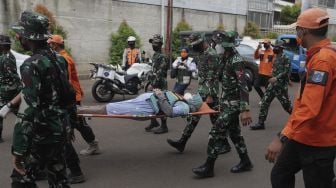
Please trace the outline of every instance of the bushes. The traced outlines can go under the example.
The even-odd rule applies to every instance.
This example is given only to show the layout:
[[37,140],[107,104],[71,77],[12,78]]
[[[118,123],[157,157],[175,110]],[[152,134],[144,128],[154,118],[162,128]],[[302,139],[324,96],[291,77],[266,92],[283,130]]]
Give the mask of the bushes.
[[141,42],[140,38],[133,29],[129,26],[125,20],[120,24],[120,25],[116,33],[112,33],[111,38],[111,46],[109,52],[109,63],[112,64],[116,65],[117,64],[121,64],[122,60],[122,57],[124,49],[127,47],[127,39],[129,36],[133,36],[136,37],[136,46],[137,48],[141,47]]
[[172,36],[172,56],[174,61],[179,55],[180,57],[181,41],[179,36],[179,32],[182,31],[191,31],[192,29],[192,28],[185,20],[181,20],[177,25],[173,31]]
[[285,6],[281,11],[280,16],[280,20],[281,24],[285,24],[286,25],[294,23],[297,19],[300,13],[301,9],[301,7],[297,4],[293,5],[295,6]]
[[253,38],[260,38],[260,31],[259,27],[256,23],[252,22],[249,21],[244,28],[244,32],[243,35],[246,36],[251,36]]
[[[53,13],[48,10],[45,6],[41,4],[37,4],[34,9],[34,11],[45,16],[49,19],[49,32],[52,34],[57,34],[61,35],[64,39],[67,39],[67,33],[62,26],[58,24],[54,17]],[[8,31],[9,36],[11,36],[13,42],[12,47],[15,51],[22,53],[27,53],[22,49],[20,44],[18,40],[17,40],[15,36],[15,32],[11,30]],[[71,49],[66,45],[65,47],[68,52],[70,53],[71,51]]]

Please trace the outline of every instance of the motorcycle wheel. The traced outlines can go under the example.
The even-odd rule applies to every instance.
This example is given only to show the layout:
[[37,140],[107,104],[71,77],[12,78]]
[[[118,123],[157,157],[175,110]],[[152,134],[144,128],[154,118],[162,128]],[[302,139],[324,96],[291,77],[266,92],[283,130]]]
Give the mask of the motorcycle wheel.
[[92,95],[95,100],[99,102],[110,102],[113,98],[115,93],[111,91],[108,87],[103,81],[104,80],[99,80],[95,82],[92,87]]

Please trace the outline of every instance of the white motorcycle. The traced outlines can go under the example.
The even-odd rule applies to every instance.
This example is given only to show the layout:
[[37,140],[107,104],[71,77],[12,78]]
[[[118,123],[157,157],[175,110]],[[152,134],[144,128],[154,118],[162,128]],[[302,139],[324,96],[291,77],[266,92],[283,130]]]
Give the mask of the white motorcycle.
[[144,88],[146,82],[148,77],[151,73],[152,69],[150,65],[143,63],[138,64],[138,63],[133,64],[127,71],[123,71],[119,64],[116,66],[112,65],[89,63],[94,66],[94,70],[92,68],[90,77],[97,80],[92,87],[92,97],[99,102],[108,102],[112,100],[115,94],[126,95],[136,95],[140,89]]

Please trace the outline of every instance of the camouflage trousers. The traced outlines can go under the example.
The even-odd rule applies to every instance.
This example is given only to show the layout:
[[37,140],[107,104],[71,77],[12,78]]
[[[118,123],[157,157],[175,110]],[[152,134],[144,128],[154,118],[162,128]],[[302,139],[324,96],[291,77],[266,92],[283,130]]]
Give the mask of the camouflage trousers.
[[274,98],[277,97],[277,98],[281,104],[285,111],[291,114],[292,110],[292,105],[288,95],[288,87],[287,85],[281,86],[277,86],[269,85],[266,90],[265,93],[265,94],[261,101],[259,117],[259,122],[263,122],[266,120],[268,113],[269,107]]
[[[196,128],[201,117],[200,115],[195,115],[193,116],[187,116],[187,124],[184,130],[183,129],[182,137],[187,138],[191,137],[192,134],[195,129]],[[208,104],[210,108],[214,109],[215,110],[219,110],[219,101],[217,97],[215,99],[214,97],[214,102],[212,104]],[[228,142],[227,137],[221,137],[223,145],[222,149],[229,148],[230,146]],[[215,123],[218,117],[218,114],[211,114],[209,115],[212,125],[215,125]],[[205,98],[202,100],[205,101]]]
[[221,105],[221,111],[217,120],[214,125],[210,131],[209,136],[209,141],[207,151],[208,157],[216,159],[219,154],[225,143],[224,140],[229,136],[235,147],[239,155],[239,156],[247,154],[247,150],[245,142],[243,137],[241,134],[241,130],[239,122],[239,116],[240,112],[239,110],[239,106],[233,106]]
[[35,183],[36,178],[35,175],[39,171],[41,167],[46,167],[48,175],[48,180],[49,188],[70,188],[67,178],[66,173],[66,166],[64,158],[64,145],[60,143],[56,144],[47,144],[35,145],[31,147],[30,154],[24,157],[22,166],[25,168],[26,172],[25,176],[20,175],[16,170],[13,170],[11,177],[12,179],[12,188],[36,188],[37,186]]

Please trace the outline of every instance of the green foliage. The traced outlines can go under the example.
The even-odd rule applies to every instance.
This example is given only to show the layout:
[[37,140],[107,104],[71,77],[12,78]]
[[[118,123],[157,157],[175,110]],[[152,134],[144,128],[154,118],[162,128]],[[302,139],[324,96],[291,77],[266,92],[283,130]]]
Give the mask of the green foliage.
[[183,20],[179,22],[173,31],[172,36],[172,56],[174,61],[179,55],[180,57],[181,41],[179,36],[179,32],[184,31],[191,31],[192,29],[192,27],[184,20]]
[[295,6],[285,6],[281,11],[280,16],[280,20],[281,24],[283,24],[288,25],[293,23],[296,22],[298,16],[299,16],[301,8],[300,7],[298,4],[293,5]]
[[268,32],[265,37],[271,39],[276,39],[278,37],[278,33],[274,32]]
[[[62,26],[58,24],[54,17],[53,13],[48,10],[45,6],[41,4],[37,4],[34,9],[34,11],[45,16],[49,19],[49,32],[52,34],[56,34],[60,35],[65,39],[67,39],[67,33]],[[22,48],[19,41],[16,39],[14,31],[10,29],[8,32],[9,36],[11,37],[13,42],[12,47],[12,49],[20,53],[31,55],[30,52],[27,52],[23,49]],[[70,55],[72,49],[65,44],[65,45],[66,52],[67,50]]]
[[258,25],[254,22],[249,21],[245,26],[244,28],[244,32],[243,35],[245,36],[249,36],[253,38],[260,38],[260,29]]
[[127,39],[129,36],[133,36],[136,37],[136,48],[142,47],[141,46],[141,42],[140,38],[134,30],[129,26],[125,20],[120,24],[120,25],[117,32],[116,33],[112,33],[111,38],[111,46],[109,52],[110,59],[109,62],[111,64],[115,64],[113,65],[120,64],[122,61],[122,57],[124,49],[127,47]]
[[336,42],[336,36],[335,34],[332,38],[332,42]]

